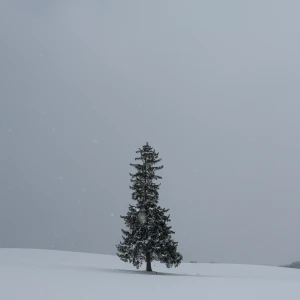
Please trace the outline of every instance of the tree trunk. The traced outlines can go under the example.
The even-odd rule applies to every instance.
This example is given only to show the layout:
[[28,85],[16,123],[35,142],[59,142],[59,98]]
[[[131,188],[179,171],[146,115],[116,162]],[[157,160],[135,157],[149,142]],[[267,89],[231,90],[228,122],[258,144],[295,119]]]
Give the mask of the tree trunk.
[[146,270],[148,272],[152,272],[151,259],[151,258],[150,254],[147,254],[146,257],[146,265],[147,263]]

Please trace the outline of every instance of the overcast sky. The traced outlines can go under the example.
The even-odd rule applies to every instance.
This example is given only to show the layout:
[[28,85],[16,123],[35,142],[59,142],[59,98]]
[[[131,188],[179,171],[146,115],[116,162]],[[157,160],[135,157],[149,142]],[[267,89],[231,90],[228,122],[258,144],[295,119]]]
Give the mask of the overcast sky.
[[136,150],[148,141],[161,155],[164,165],[160,199],[161,205],[170,209],[172,225],[185,261],[189,260],[277,265],[300,259],[300,141],[299,137],[300,127],[300,41],[299,1],[257,0],[200,1],[196,0],[53,0],[0,0],[0,246],[56,249],[115,254],[115,246],[120,240],[123,223],[119,216],[126,213],[130,201],[129,174]]

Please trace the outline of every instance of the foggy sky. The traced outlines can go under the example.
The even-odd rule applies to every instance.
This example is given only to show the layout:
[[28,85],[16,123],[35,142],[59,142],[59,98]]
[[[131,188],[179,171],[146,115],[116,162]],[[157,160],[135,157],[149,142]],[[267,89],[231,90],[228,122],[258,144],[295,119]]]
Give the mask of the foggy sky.
[[197,0],[126,0],[53,0],[0,0],[0,205],[0,247],[42,248],[115,254],[115,246],[120,240],[123,223],[119,216],[126,213],[130,202],[129,175],[137,148],[148,142],[161,154],[163,165],[160,204],[170,210],[172,225],[185,261],[272,264],[276,265],[300,259],[300,184],[300,146],[299,135],[300,125],[299,42],[300,26],[298,1],[256,0],[201,1]]

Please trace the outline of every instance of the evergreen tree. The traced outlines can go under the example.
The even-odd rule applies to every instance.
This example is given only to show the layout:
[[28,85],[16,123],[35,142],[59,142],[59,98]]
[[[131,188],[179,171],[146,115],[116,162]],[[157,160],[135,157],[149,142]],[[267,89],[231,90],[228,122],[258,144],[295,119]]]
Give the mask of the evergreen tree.
[[161,160],[158,153],[147,143],[135,153],[140,154],[135,160],[140,163],[129,164],[137,170],[135,174],[130,173],[131,181],[132,198],[135,202],[134,205],[130,204],[128,212],[126,216],[120,216],[124,219],[126,230],[122,229],[122,234],[123,241],[117,245],[117,254],[121,260],[131,263],[136,267],[140,268],[143,262],[146,262],[146,271],[152,271],[151,262],[158,261],[165,263],[168,268],[173,266],[177,267],[182,260],[182,255],[177,250],[178,243],[171,238],[174,233],[170,225],[170,216],[167,214],[169,210],[163,208],[158,205],[160,183],[156,182],[162,178],[155,173],[162,169],[163,165],[156,166]]

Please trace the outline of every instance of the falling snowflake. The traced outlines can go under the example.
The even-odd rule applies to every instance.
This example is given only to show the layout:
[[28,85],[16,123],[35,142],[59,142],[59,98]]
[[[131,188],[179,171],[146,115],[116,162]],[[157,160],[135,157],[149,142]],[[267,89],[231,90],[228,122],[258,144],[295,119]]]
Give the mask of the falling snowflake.
[[138,217],[140,222],[143,223],[146,221],[146,217],[145,213],[141,212],[139,212]]

